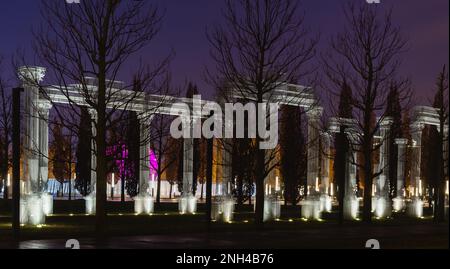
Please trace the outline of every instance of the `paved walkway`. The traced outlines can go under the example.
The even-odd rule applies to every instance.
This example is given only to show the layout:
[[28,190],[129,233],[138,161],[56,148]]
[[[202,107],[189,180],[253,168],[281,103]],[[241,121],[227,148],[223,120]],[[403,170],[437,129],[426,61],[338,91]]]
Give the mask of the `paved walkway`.
[[[368,239],[375,239],[379,241],[382,248],[449,248],[449,224],[428,225],[421,224],[390,226],[367,226],[347,227],[331,226],[324,229],[308,228],[286,231],[281,230],[265,231],[246,231],[218,233],[205,233],[144,236],[122,237],[114,237],[103,243],[96,242],[93,238],[82,238],[78,240],[82,249],[106,248],[118,249],[155,249],[159,248],[172,249],[192,249],[215,248],[223,249],[244,248],[270,249],[297,248],[340,248],[345,249],[350,248],[363,249]],[[23,249],[64,249],[67,240],[32,240],[21,242],[17,247]],[[0,248],[10,248],[15,246],[0,243]]]

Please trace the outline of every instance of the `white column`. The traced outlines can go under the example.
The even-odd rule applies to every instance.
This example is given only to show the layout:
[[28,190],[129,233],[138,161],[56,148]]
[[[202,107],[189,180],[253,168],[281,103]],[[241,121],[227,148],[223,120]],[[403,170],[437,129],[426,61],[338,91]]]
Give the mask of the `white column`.
[[[353,150],[352,145],[356,143],[354,142],[350,142],[348,150],[348,154],[346,160],[346,167],[347,165],[346,172],[346,179],[345,188],[346,186],[345,194],[346,196],[350,196],[354,197],[355,195],[356,181],[356,176],[357,168],[356,164],[357,160],[357,154],[356,150]],[[349,135],[349,142],[352,139]]]
[[397,180],[396,197],[403,198],[404,198],[405,178],[405,170],[406,152],[406,148],[408,143],[408,139],[399,138],[401,139],[396,139],[395,142],[396,143],[398,147],[397,168]]
[[308,120],[308,135],[307,166],[307,183],[310,193],[311,194],[315,192],[316,182],[319,177],[319,156],[320,150],[319,146],[320,126],[319,126],[321,114],[322,114],[323,110],[322,108],[315,108],[307,112]]
[[231,189],[230,188],[233,181],[232,176],[232,152],[231,154],[232,148],[232,139],[224,139],[223,150],[223,163],[222,165],[223,169],[223,173],[222,190],[224,190],[224,195],[227,195],[231,193]]
[[39,147],[40,151],[39,160],[39,177],[40,187],[41,191],[48,191],[43,189],[46,185],[48,181],[48,159],[49,155],[48,148],[48,144],[49,142],[48,137],[49,127],[48,129],[49,111],[52,106],[50,101],[44,100],[40,100],[38,108],[39,108]]
[[417,121],[411,125],[412,147],[412,157],[411,182],[411,186],[413,192],[411,202],[408,208],[408,214],[414,217],[422,218],[423,214],[423,202],[420,196],[421,190],[418,190],[422,187],[420,183],[421,181],[421,149],[422,131],[425,125],[421,122]]
[[41,152],[39,103],[39,85],[42,81],[45,75],[45,68],[37,67],[21,67],[18,71],[25,93],[24,118],[25,122],[24,161],[24,176],[27,180],[27,187],[22,193],[29,195],[21,197],[21,223],[26,224],[37,225],[45,223],[45,215],[43,201],[41,195],[42,187],[39,174],[40,166],[40,156]]
[[39,101],[39,90],[38,86],[45,76],[46,69],[41,67],[21,67],[18,71],[19,78],[21,79],[22,85],[25,91],[25,105],[24,109],[25,113],[24,117],[25,123],[25,139],[24,143],[25,147],[24,168],[24,173],[29,188],[24,192],[29,193],[37,193],[40,191],[39,186],[39,113],[38,109]]
[[191,130],[190,129],[190,134],[191,134],[189,138],[184,138],[183,155],[183,194],[184,196],[192,194],[193,176],[193,150],[194,142],[192,136],[193,132],[192,131],[192,123],[193,123],[191,119],[183,119],[189,123],[184,126],[190,126]]
[[149,114],[145,114],[139,117],[140,123],[140,163],[139,168],[140,166],[139,181],[139,191],[140,195],[144,195],[148,193],[150,172],[150,150],[151,146],[150,142],[150,126],[152,118]]
[[329,165],[331,153],[331,138],[329,133],[325,132],[322,135],[322,145],[323,149],[322,162],[322,186],[321,190],[322,194],[328,194],[328,193],[330,186],[330,165]]
[[380,130],[381,142],[382,144],[380,148],[380,158],[378,170],[383,172],[378,178],[377,187],[377,196],[387,197],[389,194],[389,180],[388,182],[389,174],[389,143],[388,143],[390,128],[393,122],[392,117],[385,117],[380,123]]
[[194,121],[188,118],[183,120],[187,121],[184,126],[189,126],[190,130],[190,136],[184,138],[183,155],[183,182],[182,195],[179,200],[179,211],[181,214],[190,213],[195,213],[197,209],[196,206],[196,198],[192,195],[193,177],[193,156],[194,150],[193,131],[193,127]]
[[421,149],[422,131],[424,127],[424,123],[416,122],[411,125],[412,144],[413,150],[412,156],[413,160],[412,162],[411,179],[411,187],[415,190],[412,196],[417,196],[419,192],[418,189],[420,184],[421,174]]

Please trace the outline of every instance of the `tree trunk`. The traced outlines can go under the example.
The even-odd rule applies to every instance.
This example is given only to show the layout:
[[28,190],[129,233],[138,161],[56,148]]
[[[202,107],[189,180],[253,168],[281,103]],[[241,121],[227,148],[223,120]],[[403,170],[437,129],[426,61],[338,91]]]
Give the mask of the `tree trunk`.
[[[367,144],[363,145],[364,149],[364,178],[365,182],[364,193],[363,219],[363,221],[367,223],[371,223],[372,221],[372,187],[373,183],[372,168],[372,161],[370,151],[371,153],[371,144]],[[371,140],[370,143],[372,142]]]
[[121,179],[121,203],[125,203],[125,181],[123,176]]
[[160,137],[159,140],[159,148],[158,161],[157,176],[158,174],[157,183],[157,187],[156,200],[156,204],[159,205],[160,205],[161,179],[162,173],[161,169],[162,163],[162,153],[161,149],[162,145],[162,137]]
[[3,163],[2,164],[2,171],[4,190],[4,200],[7,201],[8,201],[9,195],[8,182],[8,178],[9,158],[9,141],[8,136],[9,130],[5,129],[4,132],[5,132],[5,136],[4,138],[5,142],[4,149],[0,149],[4,151],[4,157],[5,159]]
[[438,173],[436,191],[435,195],[437,196],[437,204],[435,204],[437,211],[437,217],[436,221],[442,223],[440,222],[445,222],[445,193],[446,189],[445,170],[444,172],[445,166],[443,153],[444,137],[443,133],[444,129],[442,122],[441,123],[439,137],[437,148],[435,154],[437,154],[438,166]]
[[206,219],[209,225],[211,222],[212,200],[212,192],[213,170],[213,139],[208,139],[207,142],[207,154],[206,161],[207,159],[206,174]]
[[264,173],[265,167],[265,150],[259,149],[258,151],[257,149],[256,174],[256,203],[255,218],[255,222],[258,226],[263,224],[264,210],[264,199],[265,195],[264,190],[264,182],[265,178]]
[[[107,228],[106,217],[107,216],[106,207],[107,196],[106,179],[107,174],[106,169],[106,96],[106,71],[104,65],[100,63],[99,67],[98,84],[99,82],[98,89],[97,119],[96,134],[96,155],[97,159],[96,176],[96,234],[101,239],[105,237]],[[104,53],[100,47],[100,52],[101,63],[105,63],[104,59],[105,51]]]

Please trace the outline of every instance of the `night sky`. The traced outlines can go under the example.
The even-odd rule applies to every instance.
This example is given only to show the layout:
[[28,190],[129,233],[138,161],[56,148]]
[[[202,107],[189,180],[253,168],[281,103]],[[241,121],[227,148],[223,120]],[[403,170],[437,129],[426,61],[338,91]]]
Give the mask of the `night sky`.
[[[157,0],[158,5],[165,11],[165,16],[162,30],[152,44],[143,50],[139,56],[146,60],[160,59],[169,54],[172,50],[176,53],[171,65],[171,69],[175,84],[181,86],[188,80],[193,81],[199,85],[204,96],[210,96],[213,91],[211,87],[204,82],[204,68],[213,66],[209,58],[209,45],[205,36],[206,26],[219,22],[223,0]],[[404,35],[410,39],[410,50],[405,54],[401,71],[402,75],[409,75],[414,89],[416,103],[427,104],[433,95],[435,79],[443,64],[448,64],[449,54],[449,0],[381,0],[380,7],[385,8],[392,6],[394,11],[394,23],[400,26]],[[0,55],[10,57],[18,48],[22,48],[32,55],[31,46],[32,38],[31,29],[39,25],[40,19],[37,0],[15,0],[13,1],[0,1]],[[324,49],[329,41],[330,35],[339,31],[342,24],[342,1],[332,0],[304,0],[302,10],[306,15],[306,22],[314,33],[320,32],[321,37],[319,49]],[[12,72],[11,68],[5,66],[7,71]]]

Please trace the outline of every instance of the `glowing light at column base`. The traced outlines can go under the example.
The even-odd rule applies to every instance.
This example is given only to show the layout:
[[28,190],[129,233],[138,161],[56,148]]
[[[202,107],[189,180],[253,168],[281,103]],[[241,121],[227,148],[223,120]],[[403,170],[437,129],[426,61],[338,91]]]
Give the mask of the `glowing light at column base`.
[[89,215],[93,215],[96,214],[96,198],[95,193],[92,193],[90,194],[84,198],[85,200],[85,213]]
[[134,198],[134,205],[135,213],[139,215],[140,214],[152,214],[154,211],[154,198],[148,194],[144,194],[146,195],[138,195],[138,196]]
[[320,198],[320,211],[323,212],[331,212],[332,210],[332,198],[330,196],[326,195],[322,195]]
[[397,197],[393,199],[393,210],[396,212],[400,212],[404,210],[405,208],[405,199],[402,197]]
[[42,194],[43,211],[46,216],[53,214],[53,196],[50,194],[46,193]]
[[221,198],[215,201],[212,205],[212,209],[211,216],[212,220],[217,221],[229,222],[233,221],[234,215],[235,202],[233,198],[234,197],[228,196],[227,197]]
[[408,214],[413,217],[418,218],[422,218],[423,216],[423,201],[417,197],[412,200],[408,207]]
[[344,204],[344,218],[348,220],[356,220],[358,219],[359,209],[359,201],[357,197],[353,195],[345,197]]
[[386,197],[377,197],[375,201],[375,215],[378,219],[382,219],[390,217],[391,215],[392,207],[391,209],[390,203]]
[[281,214],[281,201],[273,197],[265,197],[264,204],[264,222],[279,219]]
[[307,198],[300,203],[301,207],[301,214],[302,218],[309,220],[317,220],[321,219],[320,203],[320,199],[314,199],[310,197]]
[[179,213],[182,214],[192,214],[196,212],[197,210],[197,205],[196,198],[191,194],[187,195],[186,195],[179,198]]

